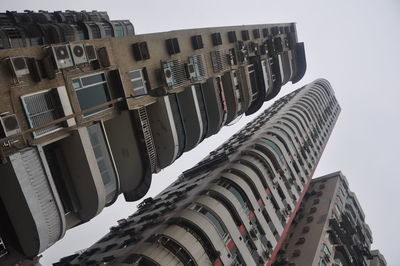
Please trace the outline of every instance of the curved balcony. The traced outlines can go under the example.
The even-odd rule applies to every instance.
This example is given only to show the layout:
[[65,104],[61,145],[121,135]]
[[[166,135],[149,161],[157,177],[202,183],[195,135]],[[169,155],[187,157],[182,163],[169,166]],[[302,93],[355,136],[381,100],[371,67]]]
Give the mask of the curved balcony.
[[2,184],[0,187],[0,195],[16,233],[19,244],[25,256],[30,257],[34,257],[45,250],[64,236],[66,225],[63,208],[56,189],[44,166],[38,150],[34,149],[29,149],[9,156],[9,163],[0,165],[0,169],[2,180]]
[[306,61],[305,52],[304,43],[296,43],[295,50],[295,55],[296,67],[297,71],[291,80],[293,84],[294,84],[301,80],[301,79],[304,75],[306,71],[307,66]]
[[270,100],[274,98],[280,92],[282,85],[282,78],[280,70],[278,56],[277,57],[276,55],[271,57],[272,63],[271,67],[271,71],[273,78],[273,84],[271,92],[266,96],[266,100]]
[[202,91],[204,99],[205,107],[208,119],[208,127],[206,135],[206,138],[217,133],[220,129],[224,117],[224,113],[223,104],[221,98],[221,93],[218,87],[217,82],[214,78],[209,78],[202,88]]
[[231,71],[227,71],[229,72],[224,73],[222,77],[222,82],[223,84],[226,103],[227,109],[227,115],[226,124],[228,124],[234,120],[238,115],[239,107],[239,101],[238,97],[241,95],[237,95],[236,91],[237,91],[236,87],[235,82],[237,83],[239,78],[235,77],[234,78],[234,73]]
[[197,96],[196,91],[194,86],[186,88],[183,92],[176,94],[177,101],[179,106],[180,115],[182,120],[185,134],[185,145],[184,152],[188,151],[192,149],[198,145],[202,139],[203,127],[204,127],[199,105],[199,101],[197,100]]
[[118,173],[120,182],[120,191],[124,194],[126,201],[132,201],[137,200],[144,196],[148,190],[151,182],[151,172],[152,174],[150,159],[146,160],[146,155],[150,154],[148,149],[147,151],[147,142],[145,139],[145,143],[139,141],[137,136],[141,135],[140,129],[142,121],[134,119],[134,114],[140,116],[134,112],[138,112],[138,110],[134,111],[124,111],[118,116],[110,120],[103,122],[108,139],[109,144]]
[[266,85],[265,83],[263,71],[264,71],[259,57],[252,57],[251,56],[250,61],[253,65],[255,70],[255,82],[256,88],[253,88],[253,91],[257,90],[257,94],[256,98],[245,112],[246,116],[253,114],[261,108],[264,102],[266,95]]
[[147,107],[148,114],[154,142],[158,158],[158,167],[161,169],[166,167],[173,163],[180,155],[183,152],[185,140],[185,135],[182,123],[174,94],[169,96],[160,97],[157,102]]

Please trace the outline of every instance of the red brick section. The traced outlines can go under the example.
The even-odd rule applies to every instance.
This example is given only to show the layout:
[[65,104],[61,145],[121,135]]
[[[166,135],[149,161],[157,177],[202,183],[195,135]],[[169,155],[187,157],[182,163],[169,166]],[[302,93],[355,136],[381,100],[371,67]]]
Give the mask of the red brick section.
[[235,244],[233,240],[230,240],[227,244],[227,246],[228,250],[232,250],[235,246]]
[[240,225],[238,229],[241,234],[243,234],[245,231],[246,230],[244,225],[242,225],[244,224]]
[[222,266],[222,262],[220,258],[219,258],[215,260],[213,266]]
[[304,196],[306,193],[310,184],[312,177],[316,169],[320,159],[323,153],[328,142],[330,136],[336,123],[340,113],[340,109],[334,121],[330,131],[328,135],[327,141],[323,147],[322,151],[319,156],[310,176],[309,175],[308,181],[305,186],[303,191],[297,203],[296,204],[295,208],[290,217],[273,251],[271,257],[268,261],[266,265],[271,266],[275,260],[278,252],[283,243],[290,228],[293,220],[294,219],[299,208]]

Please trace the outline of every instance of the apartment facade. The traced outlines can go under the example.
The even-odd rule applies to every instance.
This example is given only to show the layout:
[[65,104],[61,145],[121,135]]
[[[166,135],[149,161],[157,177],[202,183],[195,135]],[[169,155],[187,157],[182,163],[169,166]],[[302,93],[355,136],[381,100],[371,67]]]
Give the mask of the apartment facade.
[[0,141],[0,172],[4,180],[0,193],[4,208],[24,256],[33,257],[42,252],[62,238],[67,230],[89,221],[123,194],[127,201],[136,201],[143,197],[150,187],[152,174],[171,164],[180,156],[242,115],[250,115],[259,109],[264,102],[275,97],[286,82],[298,82],[305,73],[306,65],[303,43],[298,43],[295,23],[287,23],[184,30],[160,33],[118,37],[73,41],[48,45],[32,45],[28,47],[0,50],[0,120],[1,124]]
[[113,37],[131,36],[135,34],[133,24],[128,20],[110,20],[107,12],[89,11],[72,11],[68,10],[64,12],[60,11],[52,12],[43,11],[35,12],[26,9],[23,13],[12,11],[8,11],[4,13],[0,13],[0,49],[5,49],[26,47],[49,44],[55,44],[65,42],[71,42],[83,40]]
[[275,259],[310,183],[310,179],[341,111],[328,80],[319,79],[283,97],[195,166],[181,174],[176,181],[154,198],[148,198],[138,205],[138,211],[127,218],[118,221],[118,225],[110,228],[110,232],[83,253],[71,255],[60,260],[56,265],[97,265],[101,263],[120,265],[258,265],[263,264],[271,265]]
[[330,265],[341,266],[350,265],[354,266],[381,265],[386,265],[384,257],[380,254],[378,250],[371,251],[370,248],[373,240],[371,231],[368,225],[365,221],[365,216],[355,194],[349,189],[349,185],[345,176],[340,172],[336,172],[312,180],[311,184],[303,200],[290,229],[285,242],[279,252],[278,259],[274,265],[311,265],[326,266]]

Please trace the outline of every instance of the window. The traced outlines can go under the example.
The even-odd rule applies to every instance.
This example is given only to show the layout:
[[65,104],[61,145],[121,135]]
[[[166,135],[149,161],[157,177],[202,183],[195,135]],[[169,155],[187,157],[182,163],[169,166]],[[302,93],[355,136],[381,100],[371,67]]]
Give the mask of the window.
[[202,39],[202,36],[200,35],[196,35],[191,37],[193,49],[196,50],[203,48],[204,46]]
[[252,210],[251,205],[248,200],[245,194],[241,189],[241,188],[229,180],[224,178],[217,183],[230,191],[237,199],[242,206],[246,211],[246,213],[247,213]]
[[166,44],[168,53],[171,55],[175,54],[180,53],[180,49],[178,39],[176,38],[166,39]]
[[220,236],[224,239],[228,234],[224,228],[223,224],[221,223],[219,218],[202,206],[198,205],[195,204],[192,208],[194,210],[202,214],[208,218],[209,220],[214,226]]
[[324,255],[330,257],[331,255],[331,253],[329,249],[325,243],[323,243],[322,252],[323,250]]
[[[81,110],[85,110],[91,108],[104,104],[111,100],[107,83],[106,78],[104,73],[96,74],[77,78],[72,81],[73,88],[75,89]],[[84,116],[88,116],[111,107],[111,105],[106,105],[84,113]]]
[[221,35],[218,31],[217,33],[212,33],[211,35],[212,41],[214,46],[221,45],[222,43]]
[[[58,96],[57,89],[53,89],[49,90],[31,94],[22,96],[21,99],[22,105],[23,105],[28,122],[31,128],[34,128],[43,125],[60,118],[64,117],[64,113]],[[65,126],[65,123],[61,122],[33,132],[33,136],[39,136],[52,131],[61,127]]]
[[124,29],[122,25],[118,22],[113,22],[115,37],[121,37],[125,35],[124,33]]
[[182,264],[185,265],[192,266],[196,265],[193,258],[191,257],[190,253],[177,242],[173,239],[163,235],[154,238],[157,240],[157,243],[160,243],[179,259]]
[[317,266],[326,266],[327,265],[322,257],[321,256]]
[[147,42],[137,42],[139,43],[135,43],[131,46],[133,47],[133,52],[135,60],[137,60],[137,61],[150,59],[150,56],[147,44]]
[[320,201],[319,199],[314,199],[313,204],[314,205],[318,204]]
[[242,36],[242,40],[245,41],[249,40],[250,39],[249,32],[248,30],[244,30],[242,31],[241,32]]
[[234,31],[229,31],[228,34],[228,39],[230,43],[233,43],[237,41],[236,32]]
[[97,24],[91,23],[90,25],[89,23],[90,30],[91,28],[92,38],[94,39],[98,39],[102,37],[101,34],[100,28],[99,28]]
[[137,69],[139,70],[134,70],[129,72],[131,82],[133,90],[133,96],[138,96],[147,94],[146,81],[143,73],[143,69]]
[[292,255],[292,257],[296,257],[300,256],[301,252],[299,249],[298,249],[294,250],[294,251]]
[[105,22],[101,23],[101,24],[105,32],[105,37],[113,37],[114,35],[113,29],[111,25],[108,23]]
[[310,227],[307,226],[303,227],[302,232],[302,233],[306,233],[310,231]]
[[308,218],[307,216],[307,220],[306,218],[307,223],[311,223],[313,220],[313,216],[309,216]]
[[300,245],[305,243],[305,239],[306,238],[302,237],[301,238],[300,237],[296,243],[294,244],[299,245]]
[[263,37],[267,37],[269,35],[269,31],[268,28],[264,28],[262,29]]
[[312,207],[309,212],[311,214],[316,212],[317,210],[317,208],[316,207]]
[[259,29],[253,29],[253,33],[254,39],[256,39],[260,38],[260,33]]
[[101,125],[98,123],[87,127],[90,139],[96,159],[100,172],[105,189],[106,195],[106,203],[113,202],[116,196],[118,183],[117,178],[111,158],[111,157],[104,134]]

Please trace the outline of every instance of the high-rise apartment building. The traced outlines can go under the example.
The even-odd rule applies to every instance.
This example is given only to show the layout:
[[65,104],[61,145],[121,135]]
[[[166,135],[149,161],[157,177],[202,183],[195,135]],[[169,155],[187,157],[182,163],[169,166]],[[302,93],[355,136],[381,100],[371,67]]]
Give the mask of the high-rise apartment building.
[[110,20],[107,12],[89,11],[82,11],[78,12],[68,10],[64,12],[60,11],[53,12],[49,12],[41,10],[38,12],[27,10],[23,13],[13,12],[0,13],[0,49],[5,49],[27,47],[39,45],[78,41],[82,40],[95,39],[114,37],[130,36],[135,34],[133,24],[128,20]]
[[286,265],[290,266],[301,265],[309,265],[326,266],[330,265],[341,266],[349,266],[386,265],[384,257],[380,254],[378,250],[371,251],[370,247],[372,243],[372,233],[365,221],[365,216],[355,194],[349,190],[349,185],[345,176],[340,172],[336,172],[312,180],[311,184],[301,204],[284,243],[279,252],[278,259],[274,265]]
[[108,234],[82,253],[63,258],[57,265],[96,265],[103,263],[127,265],[270,265],[274,261],[309,185],[312,176],[340,112],[340,109],[328,80],[319,79],[281,98],[265,111],[194,167],[184,172],[176,181],[155,197],[144,200],[138,207],[138,211],[126,219],[119,220],[118,225],[111,228]]
[[[115,201],[122,193],[127,201],[135,201],[143,197],[150,187],[152,174],[171,164],[180,156],[242,115],[249,115],[257,111],[264,102],[275,97],[286,82],[297,83],[305,73],[306,65],[303,43],[298,43],[295,23],[249,25],[243,26],[182,30],[160,33],[118,37],[118,28],[105,28],[108,20],[102,12],[29,13],[20,15],[8,13],[5,20],[13,18],[20,28],[25,22],[41,28],[45,18],[58,20],[62,14],[67,22],[90,28],[93,32],[76,41],[64,38],[66,42],[48,45],[34,45],[32,39],[30,47],[0,50],[0,174],[2,178],[0,192],[2,220],[15,234],[15,242],[24,256],[29,257],[39,254],[62,238],[67,230],[90,220]],[[10,247],[9,236],[0,233],[6,247]],[[113,35],[105,34],[113,29]],[[93,37],[96,30],[101,32]]]

